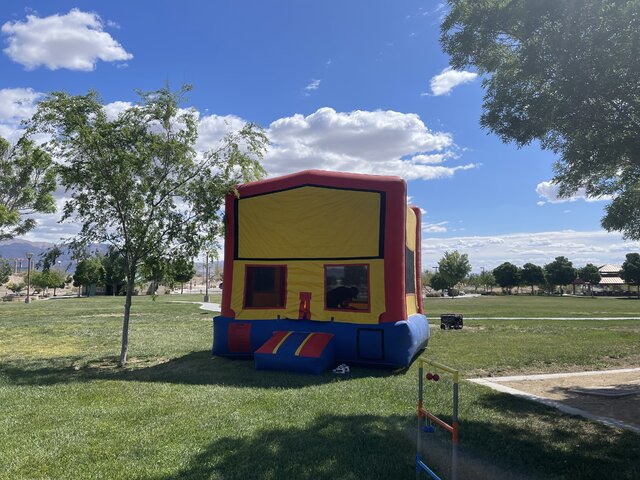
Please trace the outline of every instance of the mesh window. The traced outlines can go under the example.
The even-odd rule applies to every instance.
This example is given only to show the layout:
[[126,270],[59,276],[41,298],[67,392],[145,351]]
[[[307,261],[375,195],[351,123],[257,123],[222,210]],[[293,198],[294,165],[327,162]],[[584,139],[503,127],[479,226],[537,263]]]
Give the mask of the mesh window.
[[369,311],[369,265],[325,265],[325,308],[331,310],[338,310]]
[[244,308],[284,308],[286,295],[285,283],[286,275],[286,267],[282,266],[247,266],[245,278],[245,297]]
[[405,290],[406,294],[415,294],[416,285],[415,272],[415,253],[407,247],[405,247]]

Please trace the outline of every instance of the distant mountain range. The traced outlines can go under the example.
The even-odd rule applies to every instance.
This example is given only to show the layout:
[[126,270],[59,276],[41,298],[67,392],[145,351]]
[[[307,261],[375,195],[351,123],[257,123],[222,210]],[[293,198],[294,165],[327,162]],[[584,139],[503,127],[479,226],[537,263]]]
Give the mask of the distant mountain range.
[[[13,267],[13,259],[23,259],[22,264],[22,269],[27,270],[27,253],[33,253],[33,265],[36,265],[40,259],[42,254],[55,245],[53,243],[43,242],[36,242],[20,239],[13,239],[0,242],[0,256],[10,261]],[[75,268],[75,262],[69,253],[65,252],[59,259],[59,267],[63,270],[67,270],[72,272]]]
[[[12,239],[0,242],[0,256],[10,261],[13,267],[13,259],[23,259],[22,264],[22,268],[25,272],[27,268],[26,253],[33,253],[33,266],[37,264],[42,254],[55,245],[53,243],[45,242],[34,242],[22,239]],[[58,259],[60,268],[71,273],[75,270],[75,261],[68,252],[64,252],[62,256]],[[203,267],[202,256],[200,260],[195,262],[198,273],[202,273]],[[106,245],[96,245],[89,250],[106,251]],[[212,273],[215,267],[215,260],[209,265]],[[223,268],[223,261],[220,261],[220,268]]]

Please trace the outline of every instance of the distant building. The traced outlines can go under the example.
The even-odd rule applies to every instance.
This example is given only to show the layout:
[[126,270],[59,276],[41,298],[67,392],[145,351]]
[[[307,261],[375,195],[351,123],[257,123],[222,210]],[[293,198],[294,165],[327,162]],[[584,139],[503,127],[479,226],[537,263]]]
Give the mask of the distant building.
[[599,285],[602,286],[622,286],[626,285],[625,281],[620,277],[622,269],[621,266],[609,264],[607,264],[600,267],[599,270],[601,277]]

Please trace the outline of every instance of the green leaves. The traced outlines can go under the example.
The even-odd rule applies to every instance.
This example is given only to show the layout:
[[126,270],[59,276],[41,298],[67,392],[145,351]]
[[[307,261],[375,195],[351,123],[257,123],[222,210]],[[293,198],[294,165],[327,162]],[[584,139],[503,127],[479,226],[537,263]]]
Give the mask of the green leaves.
[[572,263],[565,256],[557,256],[554,261],[544,266],[546,280],[551,285],[559,285],[561,286],[571,284],[577,277],[577,272]]
[[1,285],[7,282],[13,272],[13,270],[11,266],[7,260],[1,257],[0,258],[0,285]]
[[588,263],[583,267],[578,270],[578,278],[592,285],[596,285],[601,281],[601,276],[598,267],[590,263]]
[[621,277],[627,282],[631,284],[640,286],[640,254],[636,253],[630,253],[626,255],[626,259],[622,267]]
[[35,220],[24,216],[36,213],[51,213],[55,211],[55,202],[52,194],[56,187],[56,177],[51,158],[46,152],[24,137],[20,139],[15,146],[11,146],[7,141],[0,137],[0,240],[8,239],[26,233],[35,226]]
[[492,272],[496,282],[502,289],[510,293],[511,289],[519,284],[521,280],[521,273],[519,268],[515,265],[509,262],[504,262],[504,263],[495,268]]
[[94,284],[99,285],[104,284],[105,272],[103,265],[98,257],[94,257],[90,258],[86,258],[78,262],[73,277],[73,285],[77,287],[82,286],[86,286]]
[[60,160],[58,170],[61,182],[71,196],[63,211],[63,219],[76,221],[82,228],[74,240],[78,247],[92,243],[109,243],[124,254],[129,267],[135,267],[146,258],[166,256],[178,252],[189,256],[197,253],[203,244],[210,242],[221,232],[220,211],[224,197],[238,183],[259,178],[265,173],[259,162],[268,141],[261,129],[251,124],[227,135],[217,148],[199,156],[195,149],[197,134],[197,114],[192,110],[179,108],[190,85],[177,91],[172,91],[167,87],[154,91],[140,93],[139,103],[123,111],[114,119],[108,118],[96,92],[74,97],[62,92],[49,94],[41,103],[29,126],[29,132],[48,133],[52,138],[46,148]]
[[456,250],[452,252],[445,252],[443,257],[439,262],[439,275],[444,281],[448,285],[447,288],[451,288],[463,280],[467,276],[471,269],[467,254],[461,254]]
[[542,146],[559,155],[554,181],[560,184],[560,195],[569,196],[584,187],[589,196],[612,195],[613,199],[602,222],[605,229],[621,231],[628,239],[640,239],[640,111],[640,0],[579,0],[567,1],[545,0],[449,0],[451,9],[441,26],[441,45],[451,57],[451,65],[458,69],[473,66],[485,76],[483,82],[486,91],[480,123],[506,142],[514,141],[520,147],[539,139]]

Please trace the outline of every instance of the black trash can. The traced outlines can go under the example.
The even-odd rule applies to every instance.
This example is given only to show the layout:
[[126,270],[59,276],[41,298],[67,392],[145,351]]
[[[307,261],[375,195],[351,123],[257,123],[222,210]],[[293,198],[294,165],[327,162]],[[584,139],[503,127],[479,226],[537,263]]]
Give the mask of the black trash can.
[[451,313],[449,314],[441,314],[441,324],[440,326],[442,330],[449,329],[463,329],[463,314],[455,314]]

